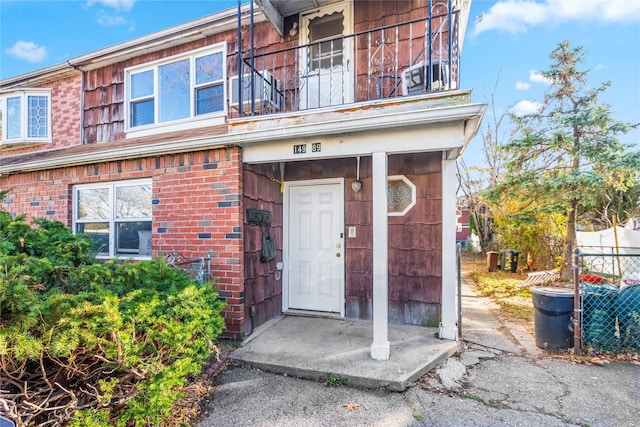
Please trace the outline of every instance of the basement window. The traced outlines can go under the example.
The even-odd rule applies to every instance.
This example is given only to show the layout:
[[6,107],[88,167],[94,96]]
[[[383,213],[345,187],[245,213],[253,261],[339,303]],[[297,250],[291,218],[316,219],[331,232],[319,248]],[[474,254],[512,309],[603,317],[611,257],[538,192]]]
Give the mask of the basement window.
[[416,187],[409,179],[401,175],[397,176],[389,176],[388,179],[387,196],[388,216],[403,216],[416,204]]
[[124,257],[147,258],[151,256],[152,202],[151,180],[133,180],[75,186],[73,192],[74,208],[73,232],[87,234],[93,241],[93,249],[99,257]]

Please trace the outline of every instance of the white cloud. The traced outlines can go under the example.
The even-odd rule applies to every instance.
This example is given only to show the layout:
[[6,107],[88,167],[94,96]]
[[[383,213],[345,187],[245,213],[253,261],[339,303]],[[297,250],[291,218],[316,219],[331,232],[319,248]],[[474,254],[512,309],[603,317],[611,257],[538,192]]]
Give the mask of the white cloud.
[[41,47],[30,41],[18,41],[10,48],[6,50],[8,54],[18,58],[26,60],[30,62],[35,63],[43,60],[47,56],[47,51],[45,47]]
[[526,33],[530,27],[548,23],[557,24],[569,22],[588,22],[609,23],[640,22],[640,2],[636,0],[545,0],[541,2],[532,1],[504,0],[494,4],[490,9],[477,19],[473,31],[476,35],[485,31],[496,30],[513,34],[518,33]]
[[101,11],[98,15],[97,21],[101,26],[105,27],[109,27],[127,25],[127,20],[121,16],[115,15],[110,15],[106,13]]
[[137,0],[87,0],[86,7],[91,7],[95,5],[99,5],[105,8],[98,11],[97,18],[97,23],[103,27],[127,26],[132,27],[135,25],[131,23],[121,14],[130,12],[134,6]]
[[518,116],[537,113],[541,111],[542,107],[540,103],[533,101],[523,100],[518,102],[511,107],[510,112]]
[[529,80],[536,83],[540,83],[551,84],[551,80],[545,77],[534,69],[533,69],[529,71]]
[[516,84],[516,89],[519,90],[528,90],[531,86],[531,84],[524,82],[518,81]]
[[521,2],[507,1],[496,3],[476,21],[474,28],[474,34],[495,29],[512,33],[527,32],[527,27],[531,25],[536,25],[545,21],[545,13],[543,4],[531,2]]
[[87,6],[90,7],[95,4],[99,4],[105,7],[110,8],[118,12],[127,12],[131,10],[135,4],[137,0],[87,0]]

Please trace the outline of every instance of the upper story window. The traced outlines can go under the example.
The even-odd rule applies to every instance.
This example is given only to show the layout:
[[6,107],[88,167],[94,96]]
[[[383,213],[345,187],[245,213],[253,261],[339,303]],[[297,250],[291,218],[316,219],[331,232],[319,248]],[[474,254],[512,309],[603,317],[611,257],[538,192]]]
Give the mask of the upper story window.
[[226,75],[225,44],[219,44],[214,46],[173,57],[125,70],[127,99],[126,103],[127,129],[133,131],[168,126],[173,128],[162,130],[180,130],[193,126],[194,120],[205,120],[225,115],[225,81]]
[[51,89],[28,89],[4,93],[2,96],[0,110],[2,123],[1,127],[2,133],[2,144],[23,143],[51,143]]
[[344,33],[344,16],[342,12],[335,12],[332,14],[314,18],[309,21],[309,43],[313,43],[310,47],[310,60],[311,70],[321,69],[329,69],[335,66],[341,66],[343,63],[343,39],[315,43],[319,40],[334,38]]
[[99,257],[112,257],[116,256],[135,257],[149,257],[151,253],[152,209],[152,194],[151,179],[111,182],[81,185],[75,186],[73,192],[73,228],[75,233],[84,233],[90,236],[94,242],[93,248]]

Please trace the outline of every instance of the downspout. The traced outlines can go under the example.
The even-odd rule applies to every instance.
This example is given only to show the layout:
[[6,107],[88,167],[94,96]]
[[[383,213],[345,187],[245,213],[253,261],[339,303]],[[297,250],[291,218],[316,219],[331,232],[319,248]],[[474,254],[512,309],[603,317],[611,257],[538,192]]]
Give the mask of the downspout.
[[237,51],[238,59],[237,57],[238,86],[238,106],[239,116],[242,117],[243,115],[243,101],[242,97],[243,93],[242,88],[243,66],[242,57],[242,33],[241,29],[242,25],[241,6],[241,0],[238,0],[237,13]]
[[80,71],[81,75],[80,92],[80,142],[79,140],[80,145],[85,145],[84,130],[84,103],[85,83],[86,79],[85,78],[85,71],[75,64],[73,64],[68,60],[65,62],[72,68],[77,71]]
[[428,73],[429,77],[428,85],[429,91],[433,91],[433,82],[434,80],[432,64],[433,50],[433,45],[434,37],[432,27],[433,12],[432,5],[432,0],[428,0],[428,21],[429,43],[428,50],[427,69],[424,73]]
[[254,3],[252,0],[250,3],[250,80],[250,87],[251,89],[249,95],[251,99],[251,115],[255,115],[255,81],[254,46]]
[[[80,145],[85,145],[84,122],[84,108],[85,102],[84,104],[85,84],[86,81],[85,76],[85,71],[81,70],[81,77],[80,100]],[[125,116],[124,120],[127,121]]]
[[456,243],[457,273],[457,321],[458,337],[461,341],[462,337],[462,284],[461,265],[462,247],[460,243]]
[[[452,31],[453,27],[452,22],[452,1],[454,0],[449,0],[448,5],[447,17],[448,27],[448,61],[447,65],[448,67],[448,74],[447,78],[449,87],[449,89],[452,87],[451,82],[451,73],[453,68],[452,59],[452,48],[453,36]],[[458,70],[460,69],[459,60],[458,61]],[[456,82],[456,89],[459,86]]]

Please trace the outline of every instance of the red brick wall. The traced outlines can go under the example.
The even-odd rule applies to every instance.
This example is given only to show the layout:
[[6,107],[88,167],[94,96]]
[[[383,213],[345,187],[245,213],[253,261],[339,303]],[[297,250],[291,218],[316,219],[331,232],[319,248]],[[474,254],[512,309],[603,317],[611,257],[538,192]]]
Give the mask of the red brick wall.
[[[67,170],[32,172],[6,176],[0,176],[0,190],[10,190],[4,200],[0,200],[0,209],[13,215],[26,214],[29,220],[42,217],[63,222],[71,226],[72,215],[71,194],[71,181],[80,182],[76,176],[79,172]],[[87,171],[79,171],[83,175]]]
[[38,172],[16,174],[0,178],[0,188],[12,190],[1,203],[2,210],[16,214],[27,214],[29,218],[45,217],[72,225],[72,186],[78,184],[140,178],[152,178],[153,205],[152,256],[161,256],[175,249],[187,258],[198,257],[208,252],[212,253],[213,275],[219,278],[220,296],[228,302],[223,314],[227,323],[225,336],[236,338],[243,336],[244,326],[244,286],[242,200],[242,179],[239,148],[233,148],[119,161]]
[[0,152],[0,156],[5,155],[14,155],[65,147],[81,144],[80,134],[80,129],[81,109],[80,105],[81,93],[81,76],[79,72],[77,77],[72,77],[57,81],[40,87],[51,89],[51,114],[52,136],[52,144],[29,146],[13,149],[8,146]]

